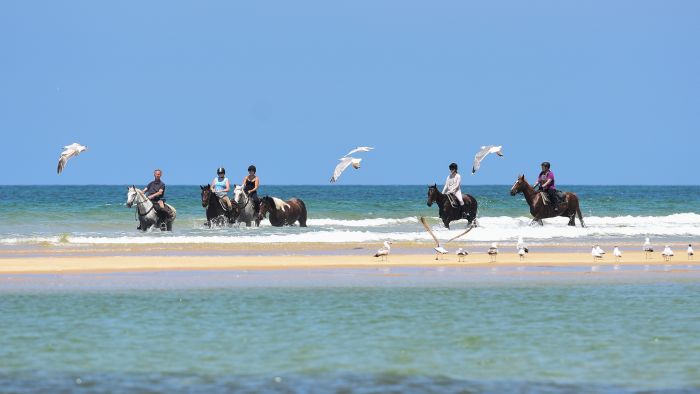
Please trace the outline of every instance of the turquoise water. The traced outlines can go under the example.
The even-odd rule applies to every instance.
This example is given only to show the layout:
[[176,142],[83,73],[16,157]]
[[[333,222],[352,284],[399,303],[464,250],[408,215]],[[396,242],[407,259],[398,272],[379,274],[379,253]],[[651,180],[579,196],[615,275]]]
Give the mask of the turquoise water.
[[[0,186],[0,244],[48,242],[85,244],[169,242],[173,243],[300,242],[380,242],[388,238],[397,241],[427,241],[431,240],[416,219],[418,215],[427,216],[437,231],[443,230],[437,216],[437,208],[426,206],[427,186],[263,186],[261,193],[285,198],[298,197],[306,202],[310,218],[308,228],[272,228],[266,220],[259,229],[234,228],[210,229],[204,227],[205,215],[200,202],[199,185],[186,186],[169,186],[167,190],[168,201],[177,208],[178,216],[173,234],[148,233],[143,234],[136,231],[135,211],[124,207],[127,186]],[[563,189],[576,191],[580,197],[583,214],[588,228],[567,228],[567,218],[548,219],[543,228],[529,228],[529,210],[522,196],[510,197],[510,186],[465,186],[465,191],[475,196],[479,202],[479,222],[482,226],[468,235],[471,239],[481,241],[500,241],[514,239],[520,234],[531,240],[554,241],[601,239],[627,239],[641,242],[645,236],[670,240],[691,241],[700,236],[700,186],[564,186]],[[455,229],[464,229],[464,221],[455,223]]]
[[0,277],[0,391],[5,392],[380,392],[590,392],[611,393],[669,389],[700,393],[700,265],[681,272],[643,271],[641,267],[623,268],[629,272],[586,274],[580,268],[542,269],[518,274],[475,270],[393,269],[390,273],[368,270],[51,275]]

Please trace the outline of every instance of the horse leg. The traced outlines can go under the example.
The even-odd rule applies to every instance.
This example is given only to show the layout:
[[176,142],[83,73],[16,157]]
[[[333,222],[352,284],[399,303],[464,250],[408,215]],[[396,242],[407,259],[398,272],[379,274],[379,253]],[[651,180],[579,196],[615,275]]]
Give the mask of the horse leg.
[[568,225],[570,226],[574,226],[575,228],[575,212],[569,215],[569,220]]
[[166,221],[166,227],[167,231],[172,231],[173,227],[173,223],[172,221],[168,221],[167,223]]

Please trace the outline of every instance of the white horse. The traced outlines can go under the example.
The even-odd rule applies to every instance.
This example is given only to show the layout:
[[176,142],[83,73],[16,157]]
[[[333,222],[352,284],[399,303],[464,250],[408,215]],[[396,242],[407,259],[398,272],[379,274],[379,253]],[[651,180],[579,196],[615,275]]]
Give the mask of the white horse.
[[234,201],[239,207],[239,214],[236,220],[240,223],[245,223],[247,227],[251,227],[251,222],[254,221],[257,228],[259,225],[260,221],[255,214],[254,201],[250,198],[241,185],[234,185],[234,189],[233,193]]
[[176,210],[170,204],[165,204],[171,209],[172,213],[171,217],[165,220],[161,219],[155,211],[153,202],[149,199],[147,197],[141,189],[130,186],[128,188],[126,205],[129,209],[136,203],[136,209],[140,226],[138,227],[143,231],[148,231],[151,227],[156,226],[162,230],[172,231],[172,225],[176,215]]

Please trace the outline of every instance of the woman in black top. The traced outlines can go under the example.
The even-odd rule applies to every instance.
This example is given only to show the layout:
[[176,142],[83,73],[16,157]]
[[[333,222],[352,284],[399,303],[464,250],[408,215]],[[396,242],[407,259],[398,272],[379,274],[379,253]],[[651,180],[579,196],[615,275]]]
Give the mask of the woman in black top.
[[259,187],[259,178],[256,174],[256,168],[253,164],[248,167],[248,175],[244,177],[242,183],[244,190],[248,197],[253,199],[256,215],[259,210],[259,205],[260,201],[258,196],[257,191]]

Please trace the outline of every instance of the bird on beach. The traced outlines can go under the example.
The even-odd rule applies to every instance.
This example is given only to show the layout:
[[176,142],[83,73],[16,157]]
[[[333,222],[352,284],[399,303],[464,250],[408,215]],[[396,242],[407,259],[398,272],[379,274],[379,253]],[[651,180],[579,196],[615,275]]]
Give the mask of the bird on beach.
[[523,237],[519,235],[518,240],[516,246],[516,250],[518,250],[523,249],[525,253],[529,253],[528,247],[526,245],[523,240]]
[[467,250],[465,250],[462,248],[458,248],[456,252],[457,257],[458,255],[458,260],[459,262],[463,262],[468,254],[469,254]]
[[348,166],[352,165],[353,168],[358,169],[360,168],[360,163],[362,159],[360,158],[348,157],[344,157],[338,160],[341,162],[336,166],[332,177],[330,180],[331,183],[337,182],[338,179],[342,173],[346,170]]
[[372,257],[379,257],[382,261],[386,261],[390,252],[392,242],[388,240],[387,240],[382,244],[384,244],[384,248],[378,250],[376,254]]
[[664,257],[664,261],[671,261],[671,259],[674,255],[673,251],[672,250],[669,245],[665,245],[662,255]]
[[605,254],[605,252],[600,246],[596,244],[595,247],[597,251],[601,256]]
[[519,258],[522,262],[525,258],[527,252],[528,253],[525,248],[521,248],[517,250],[519,251],[518,252]]
[[419,219],[423,226],[435,242],[436,246],[433,248],[436,252],[436,256],[435,260],[439,260],[439,255],[443,255],[448,253],[448,250],[444,248],[432,231],[425,218],[421,216]]
[[353,153],[362,152],[370,152],[368,151],[375,149],[372,147],[361,146],[352,150],[345,155],[343,156],[346,157],[347,157],[353,154]]
[[692,260],[694,255],[694,251],[692,247],[692,244],[689,244],[687,250],[688,260]]
[[64,151],[62,152],[58,162],[57,170],[57,174],[61,174],[65,166],[70,158],[77,156],[84,151],[87,150],[87,146],[84,146],[77,143],[73,143],[64,147]]
[[495,263],[498,252],[497,243],[495,242],[493,242],[489,248],[487,252],[487,253],[490,257],[490,261]]
[[650,242],[650,241],[649,237],[646,237],[643,246],[643,250],[645,253],[645,259],[648,259],[650,254],[654,251],[654,249]]
[[449,251],[440,245],[439,245],[434,248],[434,249],[436,252],[436,260],[439,260],[439,256],[442,255],[449,253]]
[[619,262],[621,260],[622,256],[622,254],[618,246],[615,246],[613,252],[614,257],[615,255],[615,260]]
[[602,260],[603,256],[599,251],[598,249],[599,249],[598,245],[596,245],[592,248],[591,255],[593,256],[593,260],[594,262],[600,260]]
[[489,145],[487,146],[482,146],[480,150],[476,154],[474,158],[472,172],[473,175],[480,168],[480,164],[483,159],[490,153],[494,153],[503,158],[502,146],[497,146]]

